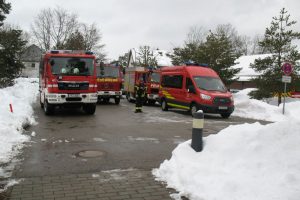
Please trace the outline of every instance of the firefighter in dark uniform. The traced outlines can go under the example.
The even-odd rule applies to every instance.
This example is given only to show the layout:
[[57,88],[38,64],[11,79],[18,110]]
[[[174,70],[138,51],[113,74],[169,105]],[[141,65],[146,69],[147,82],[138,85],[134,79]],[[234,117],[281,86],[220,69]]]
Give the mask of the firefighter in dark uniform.
[[135,113],[143,112],[142,111],[142,107],[144,102],[146,90],[146,88],[143,82],[144,81],[140,81],[135,87],[136,101],[135,109]]

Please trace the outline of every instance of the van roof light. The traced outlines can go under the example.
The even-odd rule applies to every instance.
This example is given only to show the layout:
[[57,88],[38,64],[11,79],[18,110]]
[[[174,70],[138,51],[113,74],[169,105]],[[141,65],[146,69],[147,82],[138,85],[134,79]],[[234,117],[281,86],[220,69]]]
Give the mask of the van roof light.
[[91,51],[86,51],[85,54],[89,55],[93,55],[94,53]]
[[51,50],[50,53],[54,54],[58,54],[59,52],[59,50]]

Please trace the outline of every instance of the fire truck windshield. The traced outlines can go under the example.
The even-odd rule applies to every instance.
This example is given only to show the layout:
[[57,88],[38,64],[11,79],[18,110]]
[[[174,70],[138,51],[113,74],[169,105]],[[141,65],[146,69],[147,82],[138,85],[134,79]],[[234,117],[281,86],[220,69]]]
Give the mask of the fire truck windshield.
[[118,67],[106,66],[105,67],[104,66],[102,70],[100,67],[97,67],[97,77],[105,77],[116,78],[120,77],[120,72]]
[[151,75],[151,82],[159,83],[160,81],[160,74],[158,73],[153,72]]
[[219,78],[211,77],[194,76],[193,78],[198,88],[209,91],[215,91],[226,92],[227,90],[223,83],[222,82]]
[[89,76],[94,74],[94,62],[92,58],[88,58],[70,57],[53,57],[49,59],[49,64],[51,67],[51,71],[53,75],[76,76]]

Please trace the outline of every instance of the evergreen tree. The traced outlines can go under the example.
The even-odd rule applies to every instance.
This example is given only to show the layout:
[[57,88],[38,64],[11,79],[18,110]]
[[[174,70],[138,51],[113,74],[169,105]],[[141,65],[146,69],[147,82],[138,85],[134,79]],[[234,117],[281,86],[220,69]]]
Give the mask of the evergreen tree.
[[228,85],[234,80],[234,76],[241,70],[230,68],[235,64],[234,62],[241,54],[241,42],[238,37],[237,33],[233,27],[229,25],[219,25],[214,33],[210,31],[207,35],[205,40],[197,40],[201,42],[186,42],[183,48],[173,48],[173,55],[170,56],[174,65],[179,65],[191,60],[199,64],[203,63],[207,64],[218,73],[225,84]]
[[278,17],[273,17],[270,27],[266,28],[263,40],[259,43],[260,47],[267,50],[272,53],[270,56],[264,59],[256,59],[253,65],[251,67],[262,75],[254,79],[257,86],[258,90],[252,92],[250,95],[255,98],[260,99],[264,98],[268,98],[275,94],[279,95],[278,96],[278,106],[281,102],[281,99],[283,91],[283,84],[281,80],[283,73],[281,68],[284,62],[290,62],[294,66],[294,70],[292,75],[293,79],[293,83],[299,81],[296,73],[300,69],[295,64],[295,60],[299,59],[299,54],[296,49],[296,47],[291,44],[294,39],[300,39],[300,33],[292,30],[292,26],[296,24],[296,21],[290,20],[290,16],[284,8],[282,8]]
[[66,44],[62,47],[61,47],[62,49],[73,50],[86,50],[86,45],[84,43],[84,38],[82,34],[78,31],[75,31],[75,32],[71,34],[69,38],[67,39]]
[[232,68],[233,64],[234,66],[234,62],[241,54],[236,52],[233,44],[230,40],[230,38],[226,36],[224,32],[221,32],[217,34],[211,32],[207,37],[206,41],[201,48],[199,54],[203,54],[201,55],[202,59],[202,63],[203,62],[207,64],[218,73],[220,77],[226,85],[228,85],[233,81],[235,80],[234,77],[241,69]]
[[5,0],[0,0],[0,28],[3,24],[3,22],[6,17],[5,18],[5,14],[9,14],[9,12],[11,8],[11,7],[10,3],[6,3]]
[[13,79],[19,76],[20,76],[22,68],[24,68],[24,66],[20,60],[20,56],[27,42],[22,39],[22,32],[21,30],[17,30],[10,28],[5,28],[0,30],[0,83],[0,87],[6,87],[13,84]]

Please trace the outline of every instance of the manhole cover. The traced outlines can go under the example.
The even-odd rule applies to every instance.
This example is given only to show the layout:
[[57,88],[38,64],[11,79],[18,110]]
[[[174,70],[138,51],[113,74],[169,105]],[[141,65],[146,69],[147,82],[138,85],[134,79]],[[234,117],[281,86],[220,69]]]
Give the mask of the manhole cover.
[[75,154],[77,157],[92,158],[96,157],[100,157],[104,155],[105,153],[103,151],[95,150],[84,150],[86,151],[81,151]]

